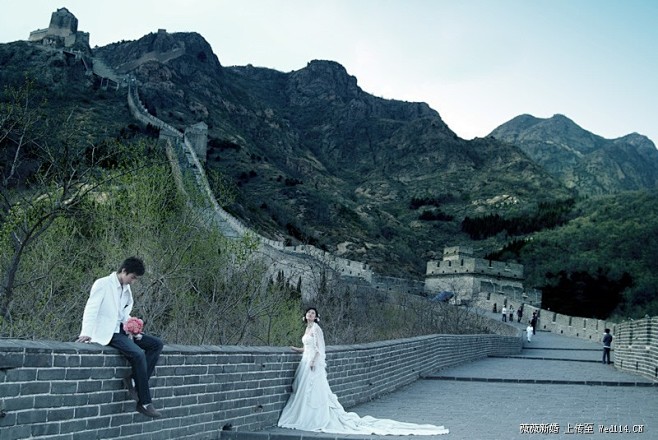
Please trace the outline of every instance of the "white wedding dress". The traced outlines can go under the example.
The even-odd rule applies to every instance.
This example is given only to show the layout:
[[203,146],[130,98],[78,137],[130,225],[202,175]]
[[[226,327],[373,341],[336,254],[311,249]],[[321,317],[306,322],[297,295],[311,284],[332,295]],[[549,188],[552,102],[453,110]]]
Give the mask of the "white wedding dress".
[[[450,431],[442,426],[401,422],[387,419],[378,419],[368,416],[361,417],[354,412],[346,412],[330,388],[327,378],[325,358],[325,347],[322,329],[315,322],[302,338],[304,349],[303,355],[296,372],[292,387],[292,393],[282,413],[278,422],[279,427],[308,431],[342,434],[387,435],[431,435],[446,434]],[[315,367],[312,371],[309,365],[316,354]]]

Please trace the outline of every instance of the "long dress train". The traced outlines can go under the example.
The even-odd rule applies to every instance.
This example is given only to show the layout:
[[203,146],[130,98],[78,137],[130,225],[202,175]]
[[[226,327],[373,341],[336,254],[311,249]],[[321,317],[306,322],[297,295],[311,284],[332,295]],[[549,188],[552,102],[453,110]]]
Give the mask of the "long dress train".
[[[304,351],[293,382],[293,391],[282,413],[278,422],[279,427],[308,431],[342,434],[391,435],[431,435],[446,434],[450,431],[444,427],[428,424],[418,424],[403,422],[387,419],[377,419],[370,416],[361,417],[354,412],[346,412],[330,388],[327,378],[325,358],[325,347],[322,329],[315,322],[308,333],[302,337]],[[310,363],[316,355],[315,368],[311,370]]]

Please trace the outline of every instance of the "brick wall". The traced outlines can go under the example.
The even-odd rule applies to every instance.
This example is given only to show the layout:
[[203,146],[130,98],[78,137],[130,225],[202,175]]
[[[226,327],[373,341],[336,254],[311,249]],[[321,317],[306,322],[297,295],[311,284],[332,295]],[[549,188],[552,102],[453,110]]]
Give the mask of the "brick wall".
[[614,326],[613,334],[614,338],[612,346],[613,348],[613,358],[615,367],[619,369],[644,376],[658,382],[658,317],[647,317],[642,319],[631,321],[626,321]]
[[[164,414],[161,419],[151,420],[135,411],[135,405],[123,388],[121,380],[130,370],[126,360],[112,348],[93,345],[44,341],[0,340],[0,407],[5,413],[0,419],[0,440],[10,440],[30,438],[84,440],[92,438],[143,439],[219,439],[221,429],[254,430],[275,425],[288,397],[295,369],[300,357],[285,347],[193,346],[166,345],[151,383],[155,405]],[[346,408],[390,392],[438,369],[492,355],[519,353],[523,344],[519,334],[506,336],[496,335],[437,335],[359,345],[327,347],[328,377],[333,390]]]

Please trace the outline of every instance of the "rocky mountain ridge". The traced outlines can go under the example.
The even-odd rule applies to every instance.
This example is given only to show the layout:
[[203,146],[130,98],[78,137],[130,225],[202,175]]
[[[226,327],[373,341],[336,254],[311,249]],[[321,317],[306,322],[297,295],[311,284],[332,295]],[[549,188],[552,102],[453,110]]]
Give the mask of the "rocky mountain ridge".
[[615,139],[606,139],[585,130],[564,115],[555,115],[550,118],[542,119],[527,115],[521,115],[496,128],[489,136],[517,146],[552,175],[562,181],[566,186],[586,195],[615,193],[621,191],[648,189],[658,188],[658,151],[652,141],[644,136],[634,133]]

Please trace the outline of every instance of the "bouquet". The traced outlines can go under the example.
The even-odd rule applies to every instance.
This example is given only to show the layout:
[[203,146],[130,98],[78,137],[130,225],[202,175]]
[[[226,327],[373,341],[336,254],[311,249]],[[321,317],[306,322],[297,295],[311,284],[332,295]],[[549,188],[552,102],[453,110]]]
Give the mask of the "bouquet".
[[131,317],[124,323],[123,327],[126,332],[131,339],[134,338],[138,340],[141,339],[141,335],[143,328],[143,321],[140,319],[135,317]]

